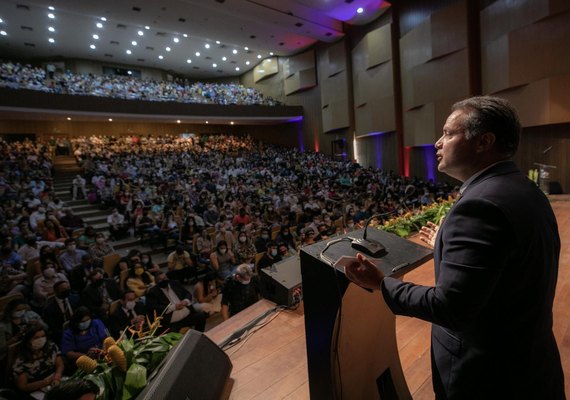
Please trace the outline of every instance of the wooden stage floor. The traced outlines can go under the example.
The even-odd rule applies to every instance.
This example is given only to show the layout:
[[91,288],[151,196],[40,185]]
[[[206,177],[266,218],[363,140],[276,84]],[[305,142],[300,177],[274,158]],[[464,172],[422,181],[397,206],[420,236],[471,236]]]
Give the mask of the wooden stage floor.
[[[309,394],[303,313],[300,309],[294,312],[285,311],[273,316],[274,318],[243,342],[227,350],[233,364],[229,398],[236,400],[270,400],[277,399],[300,400],[309,399]],[[570,195],[551,196],[551,203],[557,218],[562,243],[561,250],[558,281],[554,306],[554,333],[560,350],[565,376],[566,397],[570,397]],[[396,320],[396,326],[398,345],[402,366],[410,391],[415,400],[434,399],[431,383],[430,356],[430,324],[414,318],[398,316]],[[205,333],[218,343],[268,309],[272,307],[272,303],[263,300],[231,319]],[[404,280],[424,285],[434,285],[433,261],[430,261],[405,276]]]

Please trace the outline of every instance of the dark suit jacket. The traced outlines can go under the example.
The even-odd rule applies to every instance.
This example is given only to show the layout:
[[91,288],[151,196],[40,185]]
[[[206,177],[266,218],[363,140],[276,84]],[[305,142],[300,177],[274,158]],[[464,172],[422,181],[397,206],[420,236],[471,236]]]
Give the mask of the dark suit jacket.
[[[154,311],[159,317],[168,306],[170,302],[160,287],[156,285],[149,290],[146,296],[146,303],[147,313],[151,319],[154,317]],[[177,281],[173,280],[169,280],[169,285],[180,300],[188,299],[191,305],[192,298],[191,294]],[[172,314],[170,313],[164,313],[163,317],[165,324],[169,324]],[[190,304],[191,311],[195,312]]]
[[[63,333],[63,325],[65,321],[64,315],[59,306],[55,297],[51,297],[47,302],[42,311],[43,316],[42,317],[44,321],[48,326],[49,336],[53,342],[59,344],[61,341]],[[68,299],[72,310],[75,310],[79,304],[79,298],[74,295],[70,295]]]
[[522,175],[511,161],[495,165],[481,174],[467,187],[462,196],[449,212],[438,234],[434,251],[436,286],[432,287],[419,286],[389,278],[384,279],[382,286],[383,297],[394,313],[412,316],[432,322],[432,365],[434,389],[438,399],[564,399],[563,375],[560,358],[552,330],[552,307],[557,278],[560,243],[556,221],[548,200],[535,184]]
[[[118,338],[122,332],[125,328],[131,325],[131,319],[123,309],[121,303],[117,308],[114,313],[109,316],[109,330],[111,334],[114,338]],[[135,305],[134,312],[138,315],[146,316],[146,309],[143,303],[138,300]]]
[[[101,315],[101,309],[103,302],[103,300],[99,292],[99,288],[95,287],[91,284],[88,284],[81,294],[81,303],[88,308],[94,313],[98,316],[102,318],[106,318],[106,315]],[[108,278],[103,280],[106,282],[104,284],[111,299],[116,300],[120,298],[122,293],[116,281],[112,279]]]

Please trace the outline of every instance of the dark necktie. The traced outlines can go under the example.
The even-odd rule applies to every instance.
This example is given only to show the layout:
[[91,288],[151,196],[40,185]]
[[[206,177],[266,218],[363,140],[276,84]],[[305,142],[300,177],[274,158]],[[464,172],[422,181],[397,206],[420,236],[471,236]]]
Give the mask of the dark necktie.
[[72,315],[72,313],[71,308],[67,299],[66,298],[63,302],[64,312],[65,317],[65,321],[69,321],[71,319]]

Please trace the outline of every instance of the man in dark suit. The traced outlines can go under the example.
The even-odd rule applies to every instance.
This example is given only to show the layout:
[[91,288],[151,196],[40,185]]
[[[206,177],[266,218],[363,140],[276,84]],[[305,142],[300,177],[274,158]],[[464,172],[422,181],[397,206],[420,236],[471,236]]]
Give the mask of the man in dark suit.
[[71,293],[69,281],[61,280],[54,283],[54,296],[50,297],[47,302],[42,311],[44,321],[48,326],[48,333],[51,340],[55,343],[59,344],[61,341],[63,333],[63,325],[71,319],[74,311],[79,306],[79,297]]
[[116,281],[110,278],[104,278],[104,272],[100,269],[94,269],[88,276],[89,284],[86,286],[81,295],[81,303],[89,309],[95,315],[106,323],[109,315],[109,308],[111,303],[121,297],[121,291]]
[[109,322],[108,326],[111,334],[114,338],[118,338],[125,329],[132,326],[136,331],[144,324],[145,320],[146,310],[144,304],[140,301],[136,301],[136,294],[131,290],[126,290],[123,294],[118,307],[113,311],[109,317]]
[[564,399],[564,380],[559,352],[552,331],[552,308],[557,279],[560,242],[556,221],[548,200],[535,184],[524,176],[510,159],[516,153],[521,129],[516,112],[506,100],[487,96],[468,99],[454,105],[443,129],[443,136],[435,143],[439,170],[463,182],[459,199],[450,211],[438,232],[429,227],[422,229],[423,241],[434,240],[435,287],[420,286],[383,276],[366,257],[358,255],[360,260],[347,267],[347,276],[361,286],[371,289],[380,289],[387,304],[394,313],[416,317],[432,322],[432,380],[437,399]]
[[177,331],[184,327],[194,327],[195,330],[204,331],[207,317],[206,313],[196,311],[193,307],[191,294],[177,281],[168,279],[164,272],[157,272],[155,276],[156,285],[149,290],[146,296],[146,301],[147,313],[152,320],[155,312],[158,317],[162,315],[163,319],[160,324],[164,329],[169,328],[170,330]]

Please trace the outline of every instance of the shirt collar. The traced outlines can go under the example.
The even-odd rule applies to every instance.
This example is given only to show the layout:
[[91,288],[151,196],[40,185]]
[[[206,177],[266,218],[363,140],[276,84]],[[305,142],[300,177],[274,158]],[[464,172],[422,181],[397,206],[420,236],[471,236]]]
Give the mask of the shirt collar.
[[461,186],[459,190],[459,195],[462,196],[465,190],[480,176],[487,171],[493,167],[497,165],[505,162],[509,162],[509,160],[502,160],[488,166],[474,174],[464,182]]

